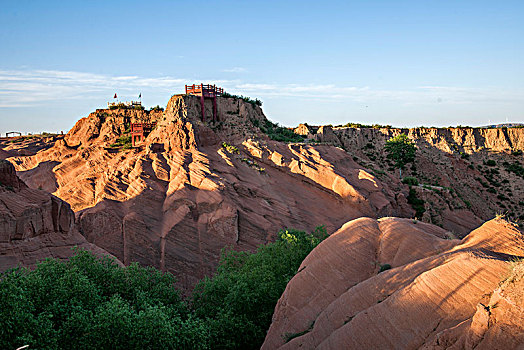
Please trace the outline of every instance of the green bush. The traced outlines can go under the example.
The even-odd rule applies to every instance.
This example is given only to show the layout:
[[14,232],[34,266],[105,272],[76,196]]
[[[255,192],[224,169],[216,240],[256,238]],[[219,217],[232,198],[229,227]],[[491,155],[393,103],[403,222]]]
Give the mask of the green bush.
[[419,182],[415,177],[407,176],[402,179],[402,183],[406,184],[410,186],[416,186],[420,183]]
[[256,99],[252,99],[249,97],[241,95],[240,96],[238,95],[230,94],[226,92],[224,92],[221,96],[221,97],[228,98],[240,99],[253,105],[253,107],[258,106],[262,106],[262,101],[257,98]]
[[164,108],[159,106],[158,104],[157,106],[152,107],[151,106],[150,111],[164,111]]
[[485,164],[489,166],[496,166],[496,164],[495,160],[490,159],[486,161]]
[[96,257],[90,252],[79,250],[67,261],[48,259],[38,264],[35,270],[17,269],[0,274],[0,349],[13,349],[25,345],[37,349],[258,349],[262,344],[276,304],[288,282],[296,273],[302,261],[327,235],[324,227],[319,227],[312,233],[290,229],[280,231],[276,242],[259,247],[256,253],[239,252],[224,248],[217,272],[213,277],[202,280],[195,289],[190,306],[182,300],[175,286],[175,276],[150,268],[143,268],[136,263],[121,268],[113,259]]
[[305,137],[306,136],[296,134],[291,130],[287,128],[281,127],[276,123],[272,123],[270,120],[266,120],[263,126],[260,126],[260,130],[264,133],[268,135],[272,140],[283,142],[303,142]]
[[517,175],[524,178],[524,168],[519,162],[515,162],[511,164],[506,162],[504,164],[505,167],[508,172],[512,172]]
[[76,255],[64,262],[53,259],[48,259],[38,264],[35,270],[17,269],[2,274],[0,278],[0,349],[13,349],[25,345],[35,348],[49,349],[64,348],[98,349],[103,348],[121,349],[184,348],[208,348],[208,341],[205,324],[192,316],[175,287],[175,278],[170,274],[161,272],[152,268],[144,268],[135,263],[124,269],[108,258],[98,258],[86,251],[77,251]]
[[501,200],[508,200],[510,199],[503,194],[501,193],[497,195],[497,198]]
[[115,148],[119,148],[128,149],[132,148],[132,143],[131,136],[127,134],[123,135],[118,138],[117,139],[115,143],[110,145],[110,147]]
[[389,264],[382,264],[384,265],[380,265],[379,273],[383,272],[392,268],[393,267]]
[[387,158],[395,162],[395,166],[399,168],[400,178],[401,176],[401,170],[407,163],[411,163],[415,160],[415,156],[416,148],[413,142],[409,139],[407,135],[403,134],[400,134],[387,140],[384,148],[387,153]]
[[229,249],[223,250],[217,273],[214,277],[204,279],[196,286],[192,304],[195,314],[200,318],[206,319],[209,327],[214,349],[226,349],[230,348],[245,349],[256,349],[260,348],[270,324],[272,315],[276,304],[287,284],[296,273],[302,261],[314,247],[327,237],[324,227],[318,227],[312,234],[292,229],[280,231],[276,242],[259,247],[256,253],[240,252]]

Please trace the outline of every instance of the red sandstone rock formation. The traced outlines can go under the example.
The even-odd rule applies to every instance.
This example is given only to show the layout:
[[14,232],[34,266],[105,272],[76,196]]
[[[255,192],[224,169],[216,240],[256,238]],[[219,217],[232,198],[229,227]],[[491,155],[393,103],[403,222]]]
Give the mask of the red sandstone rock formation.
[[17,177],[13,165],[8,161],[0,160],[0,272],[19,265],[29,267],[35,265],[38,261],[48,257],[65,258],[73,254],[73,247],[77,247],[90,250],[100,255],[108,253],[92,244],[88,243],[84,237],[79,233],[74,224],[75,220],[73,212],[67,203],[41,190],[30,189]]
[[[16,165],[20,177],[34,188],[40,187],[67,201],[77,213],[78,228],[88,241],[109,251],[126,264],[135,261],[175,273],[183,288],[189,289],[203,276],[212,273],[222,248],[230,245],[242,250],[254,250],[258,245],[273,240],[276,232],[283,227],[311,230],[324,223],[331,232],[348,219],[363,216],[412,215],[413,211],[402,194],[396,194],[350,158],[343,150],[330,146],[314,146],[286,144],[269,140],[255,125],[265,125],[266,119],[260,107],[232,98],[218,98],[218,123],[201,121],[200,100],[193,96],[175,95],[170,100],[164,113],[129,110],[100,110],[80,120],[70,132],[53,146],[32,156],[10,158]],[[109,147],[125,132],[128,123],[145,121],[158,123],[143,145],[131,150],[122,150]],[[211,115],[212,104],[206,102],[206,115]]]
[[[506,221],[500,219],[489,221],[460,241],[441,239],[447,232],[437,227],[406,219],[386,218],[378,220],[362,218],[348,223],[312,251],[302,264],[297,275],[291,280],[279,301],[263,349],[436,349],[508,348],[513,349],[523,345],[523,330],[522,265],[499,288],[499,283],[508,275],[512,259],[524,256],[524,234]],[[390,264],[392,269],[377,273],[383,264]]]
[[[349,219],[364,216],[376,217],[397,216],[412,217],[414,213],[407,201],[408,187],[400,182],[396,171],[388,172],[380,157],[374,162],[367,158],[370,142],[377,151],[389,136],[402,130],[395,129],[314,128],[316,141],[342,146],[345,150],[325,144],[286,144],[269,140],[258,128],[268,121],[259,107],[234,98],[218,98],[218,122],[202,121],[199,97],[175,95],[170,100],[164,112],[129,109],[99,110],[78,121],[65,137],[55,141],[52,147],[29,142],[2,144],[4,152],[0,157],[8,157],[15,164],[19,175],[31,188],[41,188],[68,202],[76,213],[79,231],[90,241],[111,252],[125,263],[136,261],[174,272],[188,289],[200,278],[212,272],[221,248],[229,244],[243,250],[254,250],[257,245],[271,241],[278,229],[288,226],[309,230],[323,223],[331,233]],[[497,133],[480,131],[459,131],[448,134],[431,129],[426,133],[413,129],[409,134],[418,140],[417,165],[421,174],[440,176],[441,187],[415,187],[417,196],[425,201],[424,221],[437,223],[453,235],[461,237],[493,215],[497,195],[489,193],[472,178],[483,175],[476,169],[471,170],[463,159],[456,155],[444,156],[430,147],[436,147],[441,154],[454,141],[465,147],[477,142],[502,149],[506,142],[513,147],[520,145],[520,132]],[[156,126],[142,146],[128,150],[110,147],[119,137],[124,136],[133,122],[157,122]],[[512,194],[520,199],[519,179],[511,176]],[[212,115],[212,103],[205,101],[206,116]],[[486,139],[490,137],[505,138],[510,141]],[[414,175],[414,170],[408,169],[404,173]]]
[[[403,176],[415,176],[422,185],[415,187],[418,197],[424,200],[425,212],[421,220],[439,225],[461,237],[485,221],[490,219],[498,212],[506,212],[514,219],[524,219],[524,177],[508,170],[509,165],[524,167],[524,128],[503,128],[493,129],[471,128],[421,128],[407,129],[385,128],[360,128],[334,127],[334,133],[340,140],[330,141],[333,137],[323,139],[322,135],[313,135],[320,141],[336,145],[340,143],[347,152],[353,155],[358,163],[373,171],[376,176],[397,191],[407,191],[397,186],[388,179],[398,177],[398,172],[387,159],[384,150],[384,145],[387,139],[400,133],[405,133],[415,142],[417,149],[415,162],[403,170]],[[486,165],[487,161],[496,162],[491,166]]]

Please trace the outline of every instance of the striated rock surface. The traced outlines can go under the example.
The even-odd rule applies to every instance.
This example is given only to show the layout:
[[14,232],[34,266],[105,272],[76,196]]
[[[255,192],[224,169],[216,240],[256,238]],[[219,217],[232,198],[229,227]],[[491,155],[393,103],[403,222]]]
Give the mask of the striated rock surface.
[[[268,122],[260,108],[240,99],[218,98],[218,121],[211,122],[212,108],[211,100],[205,103],[207,121],[202,121],[199,97],[174,95],[163,113],[131,110],[99,110],[80,120],[64,138],[55,142],[54,146],[30,156],[11,157],[21,178],[33,188],[43,188],[69,203],[76,213],[79,231],[92,243],[109,251],[126,264],[135,261],[175,273],[182,288],[189,289],[201,278],[212,273],[224,245],[243,250],[254,250],[258,245],[273,240],[277,231],[284,227],[311,230],[324,223],[330,233],[350,218],[365,216],[377,217],[390,215],[411,216],[413,212],[404,195],[395,193],[366,169],[358,165],[341,149],[327,145],[286,144],[269,140],[257,127]],[[136,122],[157,122],[156,126],[141,146],[127,150],[111,146],[124,135],[129,124]]]
[[[379,219],[361,218],[348,223],[312,251],[302,264],[297,275],[291,280],[276,307],[272,323],[262,349],[383,349],[445,349],[502,348],[515,349],[522,345],[522,267],[518,265],[507,280],[499,288],[499,282],[507,276],[513,260],[524,257],[524,234],[511,224],[501,219],[491,220],[472,232],[462,240],[445,240],[446,232],[438,227],[405,219],[387,218]],[[392,268],[379,273],[385,264],[389,264]]]
[[[405,131],[418,143],[417,158],[413,167],[404,170],[403,174],[417,177],[422,184],[411,189],[418,199],[422,200],[424,210],[419,219],[441,226],[452,237],[462,237],[498,212],[507,211],[513,218],[524,214],[524,179],[502,164],[518,164],[524,157],[514,152],[521,147],[521,128],[493,131],[477,129],[362,129],[302,125],[296,130],[314,142],[288,144],[270,140],[261,130],[268,122],[260,107],[236,98],[218,98],[218,120],[211,121],[213,107],[210,99],[205,102],[206,119],[202,121],[200,99],[194,96],[174,95],[167,104],[165,111],[129,109],[98,110],[83,118],[63,137],[51,138],[47,146],[41,141],[0,142],[1,155],[14,163],[21,179],[32,188],[41,188],[68,202],[76,213],[78,230],[91,242],[109,251],[126,264],[135,261],[173,272],[178,276],[183,287],[189,290],[199,278],[212,273],[222,248],[229,245],[242,250],[254,250],[257,245],[273,240],[278,229],[285,227],[310,230],[324,223],[330,233],[350,219],[365,216],[376,218],[387,216],[414,217],[409,187],[400,181],[397,170],[389,164],[382,149],[387,138]],[[119,148],[116,142],[124,140],[134,122],[157,123],[142,145],[128,149]],[[496,160],[496,169],[483,163],[492,158]]]
[[48,257],[65,258],[72,255],[74,246],[90,250],[100,255],[108,253],[92,244],[88,243],[84,237],[78,232],[74,224],[75,220],[74,214],[67,203],[43,191],[28,188],[16,175],[14,167],[11,163],[5,160],[0,160],[0,272],[20,265],[28,267],[34,266],[38,261]]
[[323,138],[322,134],[313,135],[318,141],[342,146],[355,160],[383,182],[388,184],[394,191],[406,193],[408,187],[391,179],[398,179],[399,172],[387,158],[384,149],[385,142],[390,138],[404,132],[417,146],[415,162],[402,171],[403,176],[412,176],[418,179],[420,185],[413,187],[418,198],[423,200],[424,211],[419,218],[423,221],[441,226],[461,237],[485,221],[490,219],[497,213],[505,213],[514,220],[524,220],[524,128],[500,128],[494,129],[472,128],[419,128],[407,129],[385,128],[360,128],[336,127],[332,129],[338,140],[333,140],[333,135]]

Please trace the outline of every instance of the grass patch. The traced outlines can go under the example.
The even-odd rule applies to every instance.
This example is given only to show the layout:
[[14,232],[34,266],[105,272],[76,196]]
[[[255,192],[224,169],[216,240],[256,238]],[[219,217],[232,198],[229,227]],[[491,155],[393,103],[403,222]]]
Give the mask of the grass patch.
[[240,154],[240,153],[237,147],[229,144],[227,142],[223,142],[222,144],[222,148],[226,150],[228,153],[233,154]]
[[389,264],[381,264],[380,267],[379,272],[377,273],[379,273],[383,272],[392,268],[393,267]]
[[392,128],[392,125],[386,125],[374,124],[370,125],[358,123],[350,123],[352,122],[341,125],[337,125],[336,127],[358,128],[367,128],[380,129],[384,128],[388,129]]
[[122,135],[118,138],[117,138],[116,142],[110,145],[111,148],[132,149],[132,143],[131,136],[129,135]]
[[283,127],[279,126],[278,123],[273,123],[269,120],[265,120],[264,125],[259,126],[260,130],[264,133],[268,135],[270,139],[277,141],[284,142],[303,142],[305,137],[305,136],[294,133],[293,130]]

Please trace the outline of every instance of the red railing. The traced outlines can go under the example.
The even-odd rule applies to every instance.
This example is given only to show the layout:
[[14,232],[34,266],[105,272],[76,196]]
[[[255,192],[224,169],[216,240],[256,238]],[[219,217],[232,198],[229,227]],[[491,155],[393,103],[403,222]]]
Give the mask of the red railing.
[[157,123],[132,123],[131,126],[131,131],[134,133],[138,133],[149,132],[153,129],[156,124]]
[[185,85],[185,88],[186,94],[198,95],[199,96],[204,95],[205,97],[210,96],[208,97],[218,96],[222,95],[224,93],[224,89],[216,86],[217,85],[205,84],[194,84],[192,85]]

